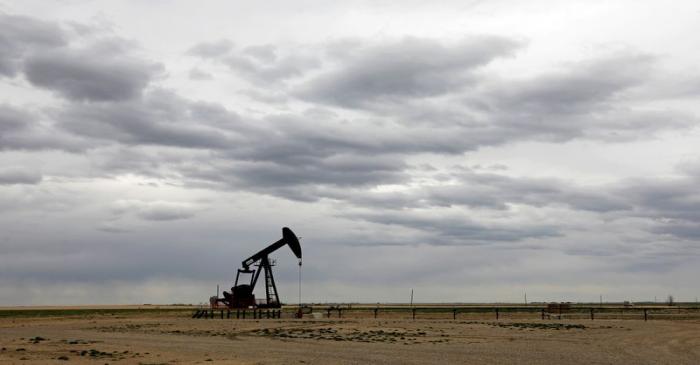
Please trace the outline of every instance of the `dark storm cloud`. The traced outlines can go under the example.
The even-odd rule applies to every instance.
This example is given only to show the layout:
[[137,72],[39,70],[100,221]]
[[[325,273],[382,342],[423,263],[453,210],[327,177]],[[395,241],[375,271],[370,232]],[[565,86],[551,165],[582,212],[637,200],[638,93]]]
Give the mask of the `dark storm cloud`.
[[[411,209],[416,208],[425,209],[458,207],[499,211],[509,210],[514,205],[524,205],[534,207],[561,206],[576,210],[603,213],[631,210],[632,206],[627,200],[613,193],[611,186],[579,186],[572,182],[559,179],[550,179],[523,177],[513,177],[501,174],[478,172],[469,168],[457,167],[451,172],[438,171],[435,175],[426,175],[433,180],[444,180],[439,184],[421,185],[397,191],[382,192],[346,189],[325,191],[326,197],[346,202],[363,207],[372,207],[395,210]],[[408,175],[413,175],[418,172],[412,165]]]
[[640,106],[634,96],[638,89],[652,87],[648,83],[650,76],[659,72],[655,67],[655,57],[627,51],[615,53],[583,61],[563,65],[555,71],[545,72],[524,78],[481,75],[477,84],[466,93],[452,93],[444,100],[418,100],[408,97],[374,105],[375,111],[406,126],[422,125],[440,127],[458,127],[461,141],[456,147],[463,151],[527,140],[561,142],[577,139],[588,139],[614,142],[647,138],[660,131],[688,129],[698,124],[697,116],[683,111],[667,108]]
[[627,95],[637,87],[643,86],[654,70],[654,58],[648,55],[628,52],[620,52],[608,56],[567,65],[556,72],[546,73],[522,80],[503,80],[485,85],[483,94],[468,98],[467,103],[489,118],[505,139],[512,139],[517,137],[553,141],[565,141],[577,138],[605,140],[626,140],[644,138],[660,130],[688,128],[697,124],[697,118],[689,114],[672,110],[625,106],[631,99]]
[[600,187],[587,189],[576,186],[572,183],[556,179],[542,179],[523,177],[516,178],[503,175],[466,171],[458,175],[457,184],[438,187],[430,189],[426,197],[426,201],[433,205],[442,206],[462,205],[472,207],[482,207],[494,209],[507,209],[509,204],[520,204],[540,207],[554,204],[565,205],[577,210],[584,210],[598,212],[604,212],[630,209],[625,201],[616,197]]
[[[300,94],[306,101],[327,102],[349,108],[370,109],[379,117],[390,119],[403,126],[423,125],[454,129],[450,134],[458,137],[458,141],[439,144],[444,152],[449,145],[456,153],[522,140],[565,141],[580,138],[611,141],[630,140],[644,138],[659,131],[674,129],[686,129],[697,124],[697,118],[691,114],[667,108],[642,108],[634,103],[634,93],[641,88],[649,88],[650,76],[658,74],[655,57],[640,52],[620,51],[578,62],[565,64],[557,69],[525,78],[507,77],[484,73],[474,74],[474,69],[496,58],[512,54],[517,49],[518,43],[500,38],[479,38],[457,45],[443,45],[435,41],[411,39],[383,45],[376,49],[351,43],[344,45],[337,57],[342,60],[334,71],[329,71],[296,86],[296,90],[305,90]],[[442,96],[438,100],[427,96]]]
[[216,184],[225,189],[242,189],[302,201],[313,201],[329,196],[326,191],[338,188],[365,188],[385,184],[405,182],[410,177],[402,170],[406,167],[401,160],[389,157],[361,158],[351,155],[335,155],[325,158],[314,158],[300,164],[291,164],[273,160],[263,161],[243,161],[233,162],[222,160],[207,164],[193,164],[181,171],[187,177]]
[[652,232],[657,234],[668,235],[678,238],[698,242],[700,242],[700,225],[698,225],[698,221],[680,221],[682,222],[660,224],[652,229]]
[[376,185],[402,181],[406,178],[400,173],[404,166],[402,161],[385,157],[375,158],[364,160],[356,156],[336,155],[331,157],[312,162],[308,164],[300,165],[275,164],[271,167],[261,163],[241,164],[235,167],[238,177],[251,186],[267,187],[280,185],[285,186],[305,185],[309,184],[318,185],[332,184],[338,186],[351,186]]
[[[489,244],[496,242],[516,242],[534,238],[545,239],[543,238],[557,237],[562,235],[556,227],[543,225],[521,225],[517,228],[510,225],[500,225],[486,224],[472,221],[470,217],[439,216],[435,214],[423,214],[408,212],[401,213],[385,212],[381,214],[354,214],[347,216],[350,218],[361,219],[374,223],[390,226],[398,226],[408,229],[429,232],[436,235],[432,241],[425,241],[417,243],[432,245],[456,245]],[[406,242],[407,245],[415,242]]]
[[42,122],[42,116],[33,113],[27,112],[17,107],[4,104],[0,104],[0,150],[35,150],[56,149],[76,152],[82,150],[91,143],[71,134],[58,131],[56,131],[51,123]]
[[[27,17],[0,14],[0,75],[14,76],[21,71],[32,84],[55,92],[60,96],[73,100],[106,101],[124,100],[136,97],[162,69],[161,65],[145,61],[131,55],[133,45],[120,38],[97,38],[89,40],[89,34],[68,34],[57,24],[42,21]],[[70,43],[84,43],[87,38],[87,45],[77,47]]]
[[[160,146],[214,150],[214,154],[207,156],[180,156],[173,161],[165,158],[163,153],[129,151],[128,168],[134,168],[141,173],[157,171],[163,165],[170,165],[174,172],[195,179],[231,187],[271,192],[285,196],[292,191],[294,196],[310,196],[314,200],[320,198],[310,193],[324,186],[369,186],[406,181],[405,162],[391,151],[411,149],[414,142],[402,137],[395,136],[391,130],[385,130],[386,137],[364,139],[363,134],[341,125],[332,116],[310,113],[305,117],[281,116],[246,120],[218,105],[192,102],[163,91],[154,91],[146,94],[142,100],[118,103],[76,104],[57,114],[58,124],[64,130],[88,138],[129,145]],[[113,163],[108,156],[101,166],[124,171],[125,162]],[[315,118],[325,118],[326,127],[320,129]],[[122,161],[123,153],[117,152],[112,161]],[[437,138],[433,143],[438,146]]]
[[211,120],[206,119],[207,113],[211,111],[202,105],[186,101],[167,91],[156,90],[146,95],[141,99],[116,103],[97,103],[85,105],[79,104],[73,105],[58,113],[56,117],[61,128],[77,135],[100,140],[113,141],[125,144],[135,144],[173,146],[188,148],[223,148],[234,145],[236,141],[233,134],[210,126]]
[[370,106],[379,103],[393,102],[398,98],[435,96],[457,91],[473,83],[471,72],[476,68],[486,64],[499,57],[510,56],[519,47],[519,43],[506,38],[492,36],[468,38],[454,44],[446,44],[432,39],[410,38],[365,46],[358,43],[346,42],[330,46],[341,49],[330,49],[330,53],[338,56],[336,69],[320,75],[301,87],[298,94],[308,101],[323,102],[350,108]]
[[523,80],[505,80],[493,90],[488,91],[491,101],[496,104],[491,109],[515,110],[520,112],[554,114],[589,113],[592,109],[609,108],[616,95],[635,86],[641,85],[652,71],[654,57],[644,54],[621,52],[599,58],[565,65],[562,69]]
[[27,128],[32,124],[33,120],[31,115],[6,104],[0,104],[0,137],[9,133],[20,131]]
[[0,185],[32,184],[39,184],[42,180],[42,175],[36,172],[24,169],[16,168],[12,168],[10,169],[4,169],[0,170]]
[[[331,189],[318,191],[314,193],[364,209],[376,210],[382,213],[364,214],[347,213],[347,218],[388,225],[398,225],[440,235],[427,244],[457,244],[461,242],[494,242],[528,238],[564,236],[563,231],[571,232],[572,226],[578,226],[577,230],[586,230],[585,226],[592,224],[591,217],[607,224],[614,222],[627,226],[626,221],[644,222],[638,229],[651,234],[644,239],[653,242],[669,237],[696,242],[700,236],[700,231],[695,228],[700,220],[700,195],[697,190],[700,180],[697,176],[690,175],[667,180],[654,179],[622,181],[614,184],[591,186],[580,186],[572,182],[554,179],[538,179],[526,177],[514,177],[490,173],[480,173],[465,168],[447,175],[444,184],[433,184],[386,192],[368,191],[364,189]],[[467,208],[478,216],[483,213],[503,211],[500,220],[519,215],[513,207],[518,205],[540,208],[548,207],[565,210],[571,214],[586,212],[595,214],[586,218],[579,215],[581,221],[563,221],[545,226],[529,225],[524,222],[500,227],[493,226],[464,217],[465,221],[451,217],[445,212],[454,212],[455,207]],[[625,246],[616,247],[611,244],[604,247],[577,247],[566,250],[571,255],[589,255],[595,252],[603,252],[607,255],[615,254]],[[669,244],[666,250],[674,250],[675,244]],[[430,217],[416,212],[432,212]],[[411,239],[404,244],[417,243]]]
[[[449,132],[439,132],[432,136],[430,131],[410,133],[406,136],[397,135],[390,127],[371,137],[338,121],[336,116],[311,111],[303,117],[292,115],[271,116],[263,119],[245,119],[215,104],[193,103],[166,93],[148,93],[143,103],[126,103],[111,105],[83,105],[69,110],[59,116],[61,126],[77,134],[125,144],[210,149],[213,153],[206,156],[191,156],[189,163],[181,164],[188,156],[179,156],[175,172],[194,179],[237,189],[244,188],[259,192],[265,191],[287,197],[309,196],[311,200],[321,198],[317,195],[327,186],[364,187],[407,181],[406,165],[399,153],[409,151],[423,151],[426,146],[440,148],[440,142],[450,138]],[[132,156],[138,152],[131,150],[128,165],[141,172],[157,170],[160,164],[168,165],[174,162],[163,159],[164,154],[149,152],[142,156]],[[124,163],[113,164],[106,155],[104,167],[110,166],[123,171]],[[113,160],[121,160],[122,152],[117,152]]]
[[103,101],[121,101],[136,98],[155,76],[162,71],[162,66],[143,61],[129,56],[122,47],[112,47],[111,45],[100,44],[86,49],[71,49],[67,48],[44,52],[38,52],[27,58],[24,71],[28,80],[33,84],[53,91],[66,98],[74,100]]
[[651,231],[655,233],[667,234],[686,239],[695,239],[697,231],[694,227],[700,222],[700,194],[696,188],[700,183],[700,179],[696,175],[669,180],[660,180],[649,179],[626,182],[615,192],[634,205],[635,209],[630,215],[651,219]]
[[308,163],[336,155],[355,156],[358,161],[369,161],[380,156],[384,156],[402,160],[410,155],[424,153],[449,154],[460,154],[467,150],[476,148],[472,138],[480,138],[467,135],[467,131],[457,127],[451,127],[438,129],[427,126],[406,127],[395,123],[363,118],[347,120],[332,112],[320,109],[314,109],[299,113],[289,113],[267,116],[261,119],[248,119],[246,124],[248,128],[240,131],[246,136],[246,142],[232,147],[227,153],[227,157],[240,160],[267,161],[284,164],[291,163],[297,164]]
[[22,16],[9,15],[0,13],[0,76],[15,76],[21,68],[21,61],[25,53],[37,49],[48,49],[65,45],[66,43],[66,37],[63,31],[57,24],[43,21],[33,18]]

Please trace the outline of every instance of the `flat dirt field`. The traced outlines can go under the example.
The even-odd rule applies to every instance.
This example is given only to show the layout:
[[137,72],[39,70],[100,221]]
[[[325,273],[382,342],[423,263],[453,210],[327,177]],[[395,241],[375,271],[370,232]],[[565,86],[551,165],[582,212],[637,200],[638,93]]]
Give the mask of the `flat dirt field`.
[[536,318],[503,318],[497,321],[493,318],[471,316],[460,319],[415,319],[392,316],[386,318],[262,319],[191,319],[191,311],[145,311],[130,313],[101,313],[54,316],[1,316],[0,321],[0,364],[40,363],[45,364],[358,364],[676,364],[700,364],[700,320],[691,320],[543,320]]

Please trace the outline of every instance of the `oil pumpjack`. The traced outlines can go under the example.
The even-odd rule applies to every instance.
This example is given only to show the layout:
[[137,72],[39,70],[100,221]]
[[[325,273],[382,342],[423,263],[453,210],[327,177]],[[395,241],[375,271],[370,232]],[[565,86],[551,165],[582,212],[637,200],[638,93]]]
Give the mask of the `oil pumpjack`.
[[[294,254],[299,260],[299,267],[302,263],[301,261],[302,255],[301,248],[298,237],[288,228],[284,227],[282,230],[282,238],[257,253],[242,261],[242,268],[238,269],[235,283],[230,292],[224,291],[223,298],[212,298],[212,305],[224,304],[227,308],[280,308],[281,306],[276,285],[274,279],[272,268],[274,261],[270,260],[269,255],[287,244]],[[264,272],[265,280],[266,297],[264,301],[256,301],[253,292],[257,281],[261,272]],[[250,283],[245,283],[243,279],[240,285],[241,274],[251,275]]]

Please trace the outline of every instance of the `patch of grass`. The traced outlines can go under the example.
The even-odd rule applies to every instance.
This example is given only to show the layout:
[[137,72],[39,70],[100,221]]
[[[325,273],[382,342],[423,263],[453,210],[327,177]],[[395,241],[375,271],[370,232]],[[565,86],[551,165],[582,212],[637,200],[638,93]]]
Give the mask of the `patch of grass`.
[[80,339],[75,339],[71,340],[63,340],[62,342],[72,345],[81,344],[85,344],[96,343],[96,341],[88,341]]
[[508,323],[490,322],[489,325],[495,326],[503,328],[512,328],[521,330],[524,329],[534,329],[553,330],[557,330],[566,329],[564,330],[578,329],[585,330],[586,326],[579,324],[548,323]]
[[413,331],[385,330],[381,329],[377,330],[361,331],[356,329],[345,331],[341,331],[331,328],[317,328],[313,329],[305,328],[297,328],[287,329],[281,328],[271,329],[266,328],[248,332],[251,334],[261,336],[267,336],[275,338],[307,339],[333,341],[345,341],[371,343],[373,342],[396,343],[400,342],[418,343],[418,338],[427,336],[427,332],[415,330]]

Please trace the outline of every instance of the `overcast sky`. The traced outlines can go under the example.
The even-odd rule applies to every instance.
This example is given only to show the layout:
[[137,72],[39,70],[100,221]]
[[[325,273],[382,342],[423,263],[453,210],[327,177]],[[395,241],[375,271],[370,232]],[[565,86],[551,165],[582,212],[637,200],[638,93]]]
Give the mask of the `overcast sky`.
[[[669,296],[693,302],[700,294],[700,102],[700,4],[696,1],[559,1],[553,0],[429,1],[160,1],[0,1],[0,305],[118,303],[199,303],[215,293],[216,284],[229,288],[241,260],[280,238],[283,225],[302,236],[304,301],[363,302],[407,301],[413,288],[418,302],[522,301],[525,291],[530,301],[654,300]],[[290,250],[277,251],[276,277],[283,301],[297,301],[297,265]]]

